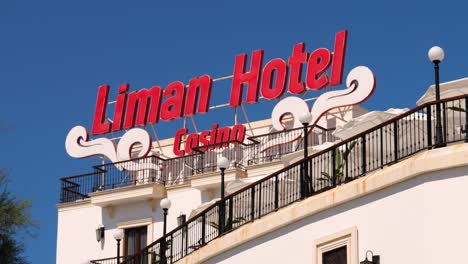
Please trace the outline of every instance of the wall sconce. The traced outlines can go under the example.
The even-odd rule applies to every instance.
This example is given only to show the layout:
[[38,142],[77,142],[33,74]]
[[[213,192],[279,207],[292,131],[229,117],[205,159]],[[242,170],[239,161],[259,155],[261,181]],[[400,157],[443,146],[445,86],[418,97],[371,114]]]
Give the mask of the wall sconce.
[[177,217],[177,221],[178,225],[179,226],[183,225],[186,221],[186,215],[184,214],[179,214],[181,215]]
[[102,239],[104,239],[104,231],[105,229],[103,225],[101,224],[100,224],[95,231],[96,233],[96,238],[99,243]]
[[[365,260],[360,262],[360,264],[380,264],[380,256],[378,255],[374,255],[372,251],[370,250],[369,249],[366,253],[366,257]],[[371,253],[372,257],[372,261],[368,260],[367,256],[369,252]]]

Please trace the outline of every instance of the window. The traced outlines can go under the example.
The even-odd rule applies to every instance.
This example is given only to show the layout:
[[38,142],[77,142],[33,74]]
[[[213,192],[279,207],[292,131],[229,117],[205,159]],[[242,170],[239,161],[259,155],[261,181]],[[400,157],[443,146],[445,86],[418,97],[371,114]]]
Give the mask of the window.
[[125,229],[124,248],[124,252],[125,256],[132,255],[137,253],[142,249],[146,247],[147,243],[147,226],[142,226],[144,227],[139,227],[135,228]]
[[315,241],[316,264],[358,264],[358,251],[357,232],[357,228],[353,227],[327,236],[319,239]]
[[153,222],[152,218],[147,218],[145,219],[141,219],[122,222],[117,223],[117,228],[125,230],[125,235],[121,245],[121,251],[125,254],[129,252],[133,252],[137,249],[144,247],[143,245],[148,245],[149,242],[153,241],[153,235],[152,237],[153,229]]
[[329,251],[324,252],[322,255],[322,263],[325,264],[347,264],[347,246],[343,246]]

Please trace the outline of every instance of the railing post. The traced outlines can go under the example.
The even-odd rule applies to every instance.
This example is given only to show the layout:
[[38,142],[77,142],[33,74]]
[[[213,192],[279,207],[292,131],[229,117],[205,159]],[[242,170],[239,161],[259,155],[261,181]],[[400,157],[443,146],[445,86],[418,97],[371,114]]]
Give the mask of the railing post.
[[398,121],[394,121],[394,140],[393,138],[394,146],[394,156],[395,160],[393,161],[397,162],[398,160],[398,129]]
[[279,182],[278,175],[275,175],[275,196],[274,200],[275,198],[274,204],[275,202],[275,209],[276,211],[279,207]]
[[331,156],[332,160],[331,164],[332,172],[332,179],[333,187],[334,187],[338,184],[337,180],[336,169],[336,148],[333,148],[331,153],[332,157]]
[[[185,229],[185,223],[183,223],[183,225],[181,229],[181,243],[180,248],[181,246],[180,253],[180,258],[183,258],[184,256],[184,244],[186,244],[187,242],[187,240],[185,238],[185,231],[184,233]],[[185,241],[185,243],[183,242]]]
[[447,127],[447,117],[446,110],[447,110],[446,106],[446,102],[445,101],[442,105],[443,115],[442,134],[443,132],[442,139],[443,140],[441,145],[444,146],[448,145],[447,144],[447,134],[448,136]]
[[367,169],[366,151],[366,139],[364,134],[361,138],[362,142],[362,160],[362,175],[364,175],[366,173]]
[[300,165],[300,198],[303,199],[304,199],[306,195],[305,194],[305,169],[304,162],[301,162]]
[[258,214],[258,218],[260,218],[262,214],[262,208],[261,204],[262,200],[262,193],[261,182],[259,185],[258,191],[259,193],[258,198],[259,196],[258,203],[258,208],[259,212]]
[[188,226],[186,222],[185,225],[183,228],[183,232],[185,239],[185,255],[187,255],[189,250],[188,231]]
[[175,244],[174,246],[173,233],[171,233],[171,238],[170,243],[171,241],[170,248],[170,263],[172,264],[173,262],[173,251]]
[[426,110],[427,128],[427,136],[428,148],[431,148],[432,144],[432,120],[431,105],[428,105]]
[[202,216],[202,225],[201,244],[203,245],[205,244],[205,240],[206,226],[206,214],[205,212]]
[[348,155],[345,156],[345,167],[343,168],[344,170],[345,179],[349,178],[349,166],[348,157],[350,156],[349,154],[351,151],[349,150],[348,143],[347,144],[346,142],[345,147],[346,152]]
[[204,160],[204,156],[206,155],[201,155],[201,165],[202,163],[201,168],[201,172],[203,175],[204,171],[204,166],[205,168]]
[[383,142],[384,142],[383,139],[383,127],[380,127],[379,131],[380,133],[380,167],[383,168],[384,164],[384,159]]
[[303,175],[302,180],[303,185],[302,187],[304,191],[304,195],[303,198],[309,196],[310,194],[309,181],[310,183],[309,168],[308,164],[309,166],[308,160],[304,160],[303,164],[302,165],[303,172],[302,175]]
[[308,165],[307,167],[308,173],[308,185],[309,195],[312,195],[315,191],[313,184],[313,165],[312,167],[313,158],[311,158],[306,161]]
[[228,230],[231,230],[233,227],[233,219],[234,221],[233,216],[233,198],[232,195],[229,199],[229,209],[228,226]]
[[218,207],[218,236],[221,236],[223,233],[224,229],[225,217],[224,219],[225,213],[224,215],[225,204],[225,200],[221,200],[221,201]]
[[255,209],[255,185],[251,187],[251,221],[253,221],[255,217],[255,213],[254,215]]

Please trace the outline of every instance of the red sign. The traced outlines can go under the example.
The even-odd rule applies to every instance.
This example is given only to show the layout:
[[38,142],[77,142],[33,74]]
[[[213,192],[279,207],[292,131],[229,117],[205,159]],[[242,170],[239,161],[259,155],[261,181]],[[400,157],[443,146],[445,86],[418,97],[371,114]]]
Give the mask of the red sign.
[[[128,94],[129,84],[124,84],[119,87],[112,126],[107,120],[106,115],[106,108],[108,103],[109,85],[103,85],[99,87],[93,123],[92,132],[93,135],[103,134],[124,129],[130,129],[136,126],[142,126],[149,124],[158,123],[160,119],[169,121],[180,118],[183,116],[191,116],[196,113],[205,113],[208,111],[212,85],[212,79],[209,75],[204,75],[190,80],[188,90],[181,81],[176,81],[169,84],[164,91],[158,86],[154,86],[150,89],[145,88]],[[166,100],[162,103],[163,98]]]
[[[257,50],[251,53],[250,70],[246,69],[247,53],[236,56],[235,60],[230,99],[230,106],[236,107],[241,104],[244,88],[247,87],[245,102],[251,104],[256,103],[260,94],[267,99],[272,100],[281,97],[286,91],[286,84],[291,94],[302,94],[308,89],[319,90],[328,85],[338,85],[342,83],[344,59],[346,47],[347,31],[342,31],[336,34],[334,52],[324,48],[320,48],[310,53],[306,52],[304,43],[296,44],[293,48],[292,53],[287,62],[279,58],[273,59],[263,65],[263,50]],[[186,116],[191,116],[208,112],[213,80],[208,74],[190,79],[188,86],[179,81],[172,82],[164,90],[159,86],[155,86],[128,93],[129,84],[124,84],[119,87],[112,124],[108,122],[106,110],[110,86],[105,84],[99,87],[92,129],[92,134],[97,135],[148,124],[158,123],[160,119],[166,121],[171,121]],[[302,79],[303,66],[306,66],[306,74],[305,83]],[[331,73],[329,77],[327,71],[331,66]]]
[[227,145],[219,143],[236,141],[239,142],[243,142],[245,138],[246,130],[245,126],[241,125],[236,125],[231,128],[230,127],[218,128],[218,124],[213,124],[211,130],[204,131],[199,134],[191,134],[187,137],[184,150],[181,149],[182,137],[188,133],[188,129],[184,128],[181,129],[176,132],[173,148],[173,151],[176,156],[182,156],[185,154],[191,154],[194,148],[201,146],[206,146],[211,145],[207,148],[199,148],[199,150],[205,151],[210,149],[221,148],[225,147]]
[[[179,81],[172,82],[164,89],[158,86],[129,92],[129,84],[122,84],[118,89],[112,121],[108,123],[107,108],[110,85],[99,86],[92,129],[92,135],[106,134],[112,131],[127,130],[116,145],[113,140],[103,137],[90,140],[86,128],[77,125],[68,132],[65,144],[67,152],[72,157],[79,158],[100,155],[116,163],[120,161],[144,157],[151,151],[153,144],[150,134],[146,130],[134,127],[157,123],[161,120],[167,121],[209,112],[213,80],[208,74],[191,79],[187,85]],[[260,95],[269,100],[279,99],[287,91],[292,95],[302,94],[310,90],[319,90],[329,86],[342,84],[344,59],[346,50],[347,31],[342,31],[336,34],[333,52],[325,48],[320,48],[310,53],[306,52],[304,43],[298,43],[293,47],[291,56],[286,61],[277,57],[263,64],[264,51],[260,50],[252,52],[249,65],[247,65],[247,54],[237,55],[235,60],[229,104],[232,107],[239,107],[242,102],[253,104],[257,102]],[[375,86],[375,78],[371,70],[363,65],[351,69],[346,78],[346,89],[328,91],[317,97],[311,108],[304,99],[297,96],[282,97],[276,104],[271,115],[272,127],[277,131],[284,129],[283,118],[286,114],[292,115],[295,127],[301,127],[300,117],[305,113],[310,112],[309,133],[325,113],[336,108],[358,104],[366,100],[373,93]],[[244,142],[247,129],[242,125],[220,128],[215,123],[210,130],[189,134],[187,128],[178,129],[174,138],[173,151],[177,157],[197,151],[205,151],[228,146],[233,142]],[[281,145],[290,143],[300,139],[302,135],[292,139],[285,137],[279,140],[275,139],[275,144],[265,143],[260,149],[260,153]],[[117,166],[119,170],[132,170],[127,162]],[[132,150],[138,144],[138,150]],[[305,72],[304,81],[301,75]]]

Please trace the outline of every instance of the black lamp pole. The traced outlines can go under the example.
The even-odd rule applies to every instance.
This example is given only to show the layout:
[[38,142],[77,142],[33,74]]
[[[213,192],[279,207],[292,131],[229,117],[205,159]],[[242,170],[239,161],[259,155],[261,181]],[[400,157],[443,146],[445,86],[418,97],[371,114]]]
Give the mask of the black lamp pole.
[[163,208],[163,238],[161,248],[161,260],[162,264],[166,264],[167,263],[166,258],[166,237],[165,239],[167,228],[167,222],[168,208]]
[[[160,201],[160,206],[163,210],[163,238],[160,244],[160,259],[162,264],[166,264],[167,262],[166,254],[167,244],[166,240],[167,224],[167,220],[168,210],[171,206],[171,202],[169,199],[165,198]],[[173,245],[168,245],[171,246]]]
[[218,159],[217,163],[217,167],[220,169],[221,173],[221,178],[220,195],[221,201],[219,205],[218,222],[218,228],[219,236],[220,234],[221,236],[225,229],[226,213],[225,207],[226,205],[224,200],[225,196],[224,183],[225,185],[225,171],[230,165],[229,161],[226,157],[222,157]]
[[224,200],[225,194],[224,186],[225,178],[225,169],[227,168],[220,168],[221,172],[221,202],[220,214],[219,225],[219,232],[221,235],[224,231],[224,227],[226,219],[225,210],[225,204]]
[[308,135],[307,137],[308,131],[308,127],[309,123],[303,123],[304,142],[304,157],[305,159],[308,155]]
[[117,263],[120,263],[120,243],[121,239],[117,239]]
[[123,230],[118,228],[114,230],[113,234],[114,238],[117,242],[117,263],[120,263],[120,242],[123,237],[124,239],[124,235],[125,235]]
[[225,168],[220,168],[221,172],[221,200],[224,199],[225,193],[224,187],[225,175]]
[[[441,147],[445,145],[443,137],[442,123],[441,112],[441,107],[439,102],[437,102],[436,107],[436,147]],[[440,91],[439,70],[439,65],[440,61],[439,60],[435,60],[434,62],[433,60],[434,65],[435,75],[435,91],[436,101],[440,101]]]
[[435,146],[436,148],[445,146],[446,145],[444,133],[445,131],[445,120],[442,125],[441,109],[440,100],[440,92],[439,69],[439,65],[444,58],[445,54],[443,49],[437,46],[433,46],[428,53],[429,60],[434,63],[435,85],[436,112],[436,131]]
[[166,236],[167,226],[167,222],[168,208],[163,208],[164,216],[163,232],[163,236]]

